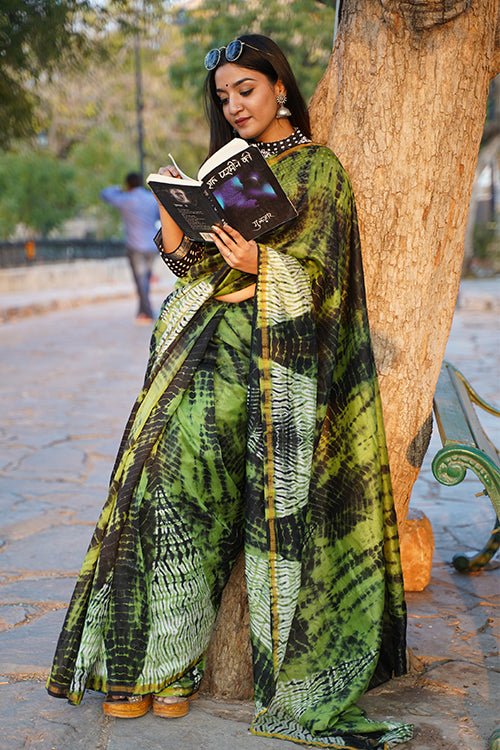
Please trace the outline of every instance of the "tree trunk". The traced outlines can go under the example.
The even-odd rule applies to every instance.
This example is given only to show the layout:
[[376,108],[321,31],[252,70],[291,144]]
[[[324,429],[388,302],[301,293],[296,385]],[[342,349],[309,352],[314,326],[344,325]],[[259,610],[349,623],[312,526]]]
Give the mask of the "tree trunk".
[[[499,66],[500,55],[495,44],[497,0],[344,0],[340,31],[328,69],[310,105],[316,139],[332,147],[350,174],[356,196],[361,227],[370,320],[382,392],[397,511],[401,523],[406,517],[410,494],[430,437],[432,398],[451,323],[459,283],[468,205],[484,119],[489,80]],[[203,689],[221,697],[251,697],[251,673],[243,567],[240,561],[226,590],[211,648]]]
[[381,388],[396,506],[400,525],[405,521],[411,492],[430,438],[432,419],[432,399],[451,324],[461,273],[465,230],[476,161],[484,123],[489,82],[498,69],[497,0],[344,0],[339,33],[327,72],[317,88],[311,107],[315,137],[332,148],[352,178],[360,222],[370,322]]
[[249,615],[244,574],[244,556],[241,554],[232,572],[229,582],[225,588],[214,632],[211,641],[207,657],[207,664],[200,690],[215,697],[233,700],[247,700],[253,697],[253,687],[251,653],[249,634]]

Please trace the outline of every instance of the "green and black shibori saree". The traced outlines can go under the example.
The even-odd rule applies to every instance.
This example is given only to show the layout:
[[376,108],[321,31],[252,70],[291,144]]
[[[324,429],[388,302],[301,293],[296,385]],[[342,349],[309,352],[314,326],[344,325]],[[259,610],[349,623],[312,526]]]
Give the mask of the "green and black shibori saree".
[[297,219],[273,232],[260,247],[256,297],[241,304],[223,304],[214,297],[245,287],[256,278],[228,268],[214,248],[183,278],[166,301],[154,332],[145,383],[131,414],[112,475],[109,494],[86,557],[60,637],[48,686],[49,692],[79,704],[86,688],[119,694],[187,695],[199,687],[204,657],[223,587],[239,550],[244,544],[253,651],[256,713],[251,732],[322,747],[367,749],[387,747],[411,739],[411,726],[367,719],[354,703],[369,686],[405,672],[405,611],[397,534],[378,390],[370,343],[355,206],[348,179],[336,157],[326,148],[309,143],[295,147],[268,161],[300,214]]

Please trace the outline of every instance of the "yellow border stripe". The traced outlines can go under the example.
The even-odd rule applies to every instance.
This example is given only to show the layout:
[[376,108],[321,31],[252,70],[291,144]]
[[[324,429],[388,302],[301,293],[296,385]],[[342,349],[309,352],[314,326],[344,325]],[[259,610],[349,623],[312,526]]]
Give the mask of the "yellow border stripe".
[[268,514],[269,542],[270,589],[272,612],[272,624],[273,662],[276,678],[278,673],[279,665],[278,651],[279,633],[278,596],[276,582],[276,543],[274,493],[274,484],[272,430],[268,425],[272,424],[271,393],[272,387],[271,378],[269,335],[267,313],[267,248],[261,255],[260,281],[261,297],[262,332],[262,389],[264,404],[264,416],[267,427],[265,440],[266,448],[266,483],[264,488]]

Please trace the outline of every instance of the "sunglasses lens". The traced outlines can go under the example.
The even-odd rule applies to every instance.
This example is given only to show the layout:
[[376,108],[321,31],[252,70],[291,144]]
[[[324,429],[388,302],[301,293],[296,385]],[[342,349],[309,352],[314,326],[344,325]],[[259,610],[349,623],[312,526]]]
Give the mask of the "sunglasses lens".
[[240,39],[236,39],[229,43],[225,51],[225,57],[228,62],[233,62],[237,60],[240,56],[242,52],[243,48],[243,43]]
[[205,68],[210,71],[214,69],[218,65],[220,58],[220,49],[214,48],[208,52],[205,58],[204,63]]

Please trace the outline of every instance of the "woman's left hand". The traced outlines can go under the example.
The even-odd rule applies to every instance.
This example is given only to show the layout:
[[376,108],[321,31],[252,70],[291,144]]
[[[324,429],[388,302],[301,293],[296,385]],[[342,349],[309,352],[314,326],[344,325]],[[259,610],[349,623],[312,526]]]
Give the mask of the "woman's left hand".
[[213,226],[212,231],[213,239],[219,251],[227,264],[233,268],[251,274],[257,274],[258,270],[258,248],[257,244],[254,240],[248,241],[236,230],[224,223],[223,227]]

